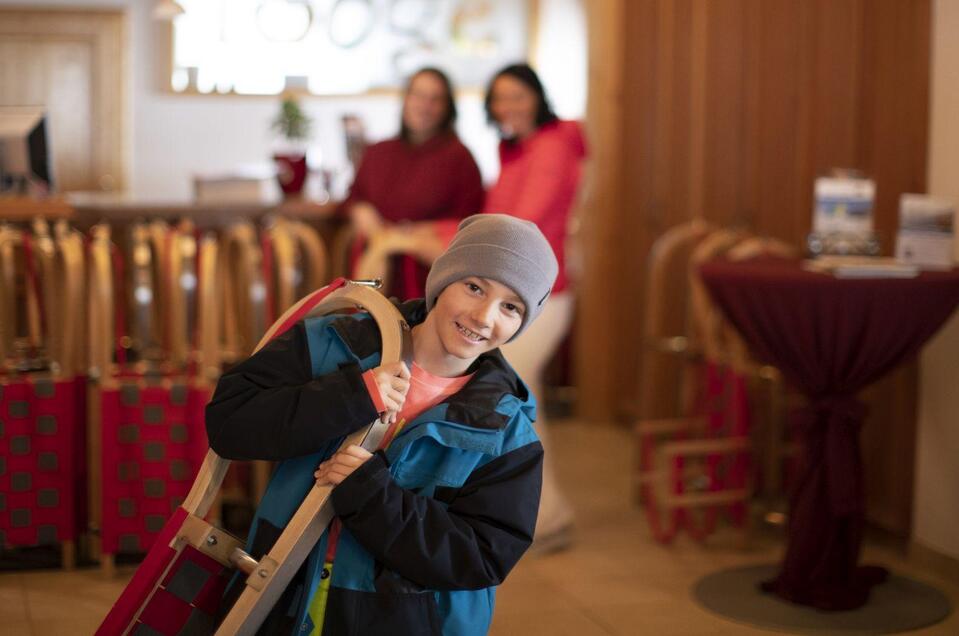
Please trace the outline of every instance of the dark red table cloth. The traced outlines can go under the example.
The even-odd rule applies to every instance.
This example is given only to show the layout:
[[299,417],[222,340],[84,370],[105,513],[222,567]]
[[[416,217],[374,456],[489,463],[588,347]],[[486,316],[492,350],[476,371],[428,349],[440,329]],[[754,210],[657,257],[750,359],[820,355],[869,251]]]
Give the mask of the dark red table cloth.
[[858,432],[867,412],[856,394],[910,357],[942,326],[959,302],[959,268],[946,272],[925,272],[914,278],[841,279],[804,270],[798,261],[759,259],[745,262],[712,261],[701,266],[700,274],[713,299],[759,358],[778,367],[787,379],[807,396],[810,404],[797,414],[804,451],[801,470],[790,498],[790,516],[785,557],[777,578],[764,584],[764,589],[789,600],[827,610],[844,610],[861,606],[867,601],[870,587],[886,577],[883,569],[858,566],[864,523],[864,491]]

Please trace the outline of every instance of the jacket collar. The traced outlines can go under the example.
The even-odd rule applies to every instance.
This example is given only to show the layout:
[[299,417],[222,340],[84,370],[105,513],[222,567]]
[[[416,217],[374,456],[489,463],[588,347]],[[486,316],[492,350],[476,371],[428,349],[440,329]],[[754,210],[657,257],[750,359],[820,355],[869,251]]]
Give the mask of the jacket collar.
[[[443,402],[448,405],[445,419],[467,426],[484,429],[500,429],[505,427],[512,415],[496,412],[505,395],[514,395],[523,405],[531,399],[528,389],[505,359],[498,348],[480,355],[467,371],[474,375],[461,390]],[[333,321],[332,326],[356,356],[363,359],[380,351],[381,343],[379,331],[373,320],[358,320],[345,317]],[[424,322],[427,312],[423,298],[395,304],[411,327]]]

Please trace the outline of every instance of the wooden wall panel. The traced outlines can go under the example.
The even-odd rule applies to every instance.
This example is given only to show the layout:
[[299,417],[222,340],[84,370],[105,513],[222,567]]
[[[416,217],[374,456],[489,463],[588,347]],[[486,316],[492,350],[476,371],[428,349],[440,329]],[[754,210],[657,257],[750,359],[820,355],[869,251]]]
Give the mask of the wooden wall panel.
[[579,415],[586,420],[608,420],[614,400],[615,380],[613,376],[618,370],[615,358],[617,354],[610,335],[616,332],[622,318],[618,298],[631,277],[622,275],[617,236],[622,232],[625,164],[623,156],[624,90],[625,63],[624,46],[623,0],[603,0],[585,3],[589,41],[589,85],[586,126],[592,152],[585,169],[586,196],[579,209],[579,241],[583,256],[583,282],[578,292],[573,350],[575,383],[577,387]]
[[855,168],[857,163],[857,142],[859,138],[860,82],[861,58],[864,54],[862,45],[863,11],[861,0],[816,0],[812,37],[814,46],[811,52],[814,62],[813,84],[810,88],[813,101],[812,123],[813,145],[813,169],[818,174],[824,173],[832,167]]
[[[750,38],[757,40],[746,60],[747,69],[756,79],[758,86],[758,105],[754,116],[746,121],[753,130],[751,138],[756,145],[754,180],[751,221],[757,232],[790,242],[803,234],[806,225],[799,221],[807,210],[809,183],[800,171],[804,156],[802,141],[808,133],[803,86],[809,73],[809,64],[804,64],[804,25],[810,12],[805,6],[790,0],[755,0],[748,11],[758,16],[758,33],[750,31]],[[796,130],[795,134],[782,134],[789,130]]]
[[745,24],[742,0],[704,4],[708,9],[706,95],[706,117],[704,193],[703,216],[719,225],[734,226],[745,224],[742,201],[742,171],[746,157],[744,153],[744,119],[745,111],[744,88],[744,30]]
[[[621,40],[620,77],[611,80],[619,90],[621,102],[611,111],[602,99],[591,73],[588,115],[591,124],[603,130],[605,140],[611,147],[600,149],[611,162],[603,164],[604,156],[594,156],[592,163],[597,173],[610,173],[615,176],[608,185],[619,193],[614,206],[595,210],[606,230],[602,240],[591,242],[584,255],[587,262],[592,259],[609,264],[600,278],[587,278],[581,293],[581,307],[590,303],[585,294],[597,298],[594,286],[605,291],[603,304],[594,309],[604,315],[606,322],[591,325],[584,322],[577,336],[578,354],[578,408],[580,417],[602,421],[619,414],[624,402],[622,391],[625,387],[620,374],[636,377],[641,349],[636,342],[640,321],[642,285],[642,265],[637,265],[634,254],[649,249],[644,227],[658,217],[658,208],[653,195],[657,144],[664,144],[657,135],[656,109],[659,91],[656,81],[661,72],[653,52],[666,35],[661,34],[656,0],[607,1],[587,4],[592,14],[603,12],[610,29],[615,29]],[[593,56],[590,63],[604,66],[611,60]],[[600,374],[609,381],[601,386],[593,378]],[[628,81],[633,75],[647,78],[644,82]],[[602,55],[602,50],[596,51],[591,40],[591,54]],[[610,33],[599,36],[606,42]]]
[[[897,224],[899,195],[903,192],[926,192],[929,85],[929,54],[930,12],[927,2],[903,3],[896,0],[874,0],[864,15],[864,50],[862,80],[861,134],[859,148],[862,169],[877,180],[876,227],[885,252],[891,254]],[[916,392],[918,372],[914,361],[880,381],[865,394],[871,413],[862,433],[866,480],[867,514],[870,521],[900,536],[909,537],[911,528],[916,430]],[[916,10],[916,5],[924,5],[923,10]]]

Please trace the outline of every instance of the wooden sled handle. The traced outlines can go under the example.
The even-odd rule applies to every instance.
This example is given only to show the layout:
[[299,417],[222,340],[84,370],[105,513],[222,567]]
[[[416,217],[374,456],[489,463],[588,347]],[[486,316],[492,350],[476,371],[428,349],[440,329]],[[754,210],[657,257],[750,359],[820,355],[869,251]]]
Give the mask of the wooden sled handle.
[[[381,360],[385,363],[403,360],[404,333],[409,334],[409,327],[393,304],[380,293],[361,283],[348,280],[344,286],[331,293],[304,314],[302,310],[323,290],[309,294],[286,311],[268,330],[256,347],[256,351],[263,347],[280,331],[292,326],[291,317],[302,314],[298,319],[313,315],[361,308],[369,312],[379,328],[382,340]],[[207,514],[231,462],[209,449],[200,470],[198,476],[182,506],[189,513],[202,518]]]
[[[317,542],[334,515],[330,498],[332,486],[312,488],[270,552],[257,561],[237,547],[229,554],[229,561],[247,575],[245,588],[217,630],[216,635],[254,634]],[[257,346],[257,351],[279,333],[301,318],[314,314],[361,308],[369,312],[380,330],[382,343],[381,359],[383,363],[398,361],[412,354],[410,329],[400,313],[385,297],[364,283],[350,281],[318,302],[314,299],[322,290],[309,295],[290,308],[267,332]],[[202,518],[210,508],[230,462],[209,449],[199,474],[182,507],[196,517]],[[376,419],[371,425],[348,436],[340,448],[353,444],[361,445],[371,450],[378,446],[387,426]]]

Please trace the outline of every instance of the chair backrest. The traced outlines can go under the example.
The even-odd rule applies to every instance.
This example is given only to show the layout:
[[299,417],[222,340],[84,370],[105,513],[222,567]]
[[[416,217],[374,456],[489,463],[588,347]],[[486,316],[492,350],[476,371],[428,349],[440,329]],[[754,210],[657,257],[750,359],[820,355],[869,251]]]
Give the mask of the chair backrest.
[[[317,230],[302,221],[290,220],[286,221],[289,226],[298,245],[301,262],[302,276],[300,290],[296,297],[302,297],[323,285],[329,278],[329,257],[325,244]],[[278,314],[282,314],[285,308]]]
[[125,335],[128,339],[123,345],[136,361],[145,364],[159,364],[163,357],[163,318],[161,309],[164,305],[163,280],[162,274],[166,244],[159,236],[160,228],[155,224],[135,223],[129,227],[125,249],[118,255],[119,267],[112,279],[117,301],[121,304],[117,309],[124,317]]
[[5,371],[12,371],[22,367],[32,352],[37,351],[42,344],[38,290],[36,272],[31,270],[29,259],[28,235],[18,228],[7,225],[0,225],[0,360]]
[[163,332],[167,334],[169,359],[176,369],[186,369],[193,361],[193,351],[200,346],[197,338],[200,283],[198,264],[200,254],[195,227],[191,221],[182,221],[168,230],[169,234],[166,263],[162,270],[162,275],[164,292],[162,297],[167,300],[167,305],[161,308],[164,325]]
[[0,223],[0,366],[5,369],[14,352],[14,343],[16,336],[16,280],[15,239],[15,230],[11,227]]
[[699,274],[699,266],[710,260],[723,256],[749,236],[739,230],[720,228],[711,233],[697,245],[691,256],[687,273],[691,292],[691,302],[694,338],[707,362],[725,363],[727,357],[722,338],[724,319],[720,311],[711,298]]
[[383,281],[383,289],[389,289],[389,281],[393,273],[390,269],[390,255],[402,251],[397,244],[398,234],[389,230],[384,230],[372,236],[367,240],[365,248],[356,264],[353,274],[358,279],[370,280],[377,279]]
[[268,312],[271,290],[264,270],[265,256],[258,240],[255,226],[249,222],[238,222],[225,229],[221,236],[220,273],[222,283],[224,318],[224,352],[229,361],[245,358],[252,353],[256,344],[268,326]]
[[221,330],[224,324],[223,312],[226,310],[221,301],[223,296],[222,287],[227,284],[219,275],[221,257],[220,242],[214,233],[208,232],[203,234],[199,241],[197,271],[198,284],[197,305],[197,321],[199,334],[196,381],[211,386],[215,384],[222,371]]
[[57,262],[59,270],[58,279],[62,282],[60,303],[72,308],[70,312],[61,312],[62,351],[54,356],[59,362],[62,372],[66,376],[85,374],[88,361],[87,321],[88,317],[86,306],[89,301],[86,288],[88,263],[83,235],[61,218],[54,226],[54,235],[58,256]]
[[336,232],[332,240],[330,250],[330,259],[331,267],[330,272],[331,276],[349,277],[353,276],[352,266],[354,245],[354,242],[360,239],[350,223],[344,223]]
[[91,375],[104,385],[114,382],[113,361],[115,346],[115,287],[113,261],[113,249],[110,226],[101,223],[90,230],[90,257],[87,284],[89,292],[88,315],[89,370]]
[[59,371],[59,358],[62,354],[63,340],[63,318],[69,309],[60,304],[61,283],[58,274],[56,245],[51,235],[49,225],[45,220],[38,218],[32,222],[32,231],[24,231],[24,238],[28,237],[31,243],[28,257],[31,261],[31,272],[36,300],[37,321],[40,326],[41,345],[44,357],[51,362],[54,370]]
[[317,231],[305,223],[279,217],[272,220],[265,230],[272,246],[273,268],[273,279],[271,283],[275,289],[273,315],[280,315],[298,299],[319,287],[327,274],[327,258],[325,246]]
[[644,340],[641,363],[641,416],[645,419],[677,415],[681,407],[681,391],[676,391],[683,381],[684,360],[674,355],[668,355],[669,351],[679,352],[688,343],[689,305],[689,279],[687,275],[688,262],[694,248],[711,231],[711,225],[699,219],[675,226],[667,231],[654,242],[649,254],[645,294],[643,332]]
[[[75,288],[66,286],[82,269],[82,262],[73,271],[64,266],[60,250],[45,221],[36,219],[31,229],[21,229],[7,225],[0,225],[0,367],[9,372],[48,371],[55,376],[62,376],[65,367],[75,368],[75,349],[79,339],[75,331],[81,323],[76,316],[83,304]],[[68,282],[65,274],[72,274]]]
[[83,350],[86,300],[84,293],[85,255],[82,235],[73,229],[63,220],[58,221],[53,230],[45,220],[35,219],[32,228],[32,243],[30,257],[33,263],[34,291],[38,296],[38,310],[42,313],[40,320],[43,355],[48,360],[53,376],[71,377],[82,371],[84,365]]

